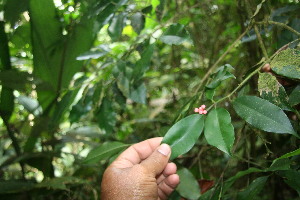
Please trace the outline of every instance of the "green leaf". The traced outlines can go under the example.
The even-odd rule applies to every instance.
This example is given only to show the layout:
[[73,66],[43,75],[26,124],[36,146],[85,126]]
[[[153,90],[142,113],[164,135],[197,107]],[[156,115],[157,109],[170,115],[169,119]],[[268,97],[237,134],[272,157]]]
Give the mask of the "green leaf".
[[80,90],[80,88],[77,88],[73,90],[69,90],[63,97],[60,102],[57,103],[57,106],[56,106],[52,117],[51,124],[54,127],[59,124],[60,121],[64,115],[69,109],[70,107],[73,103],[77,95]]
[[90,152],[87,156],[83,162],[85,164],[93,164],[98,162],[102,160],[106,160],[118,153],[130,145],[126,144],[125,144],[118,142],[108,142],[99,146],[91,151]]
[[272,60],[270,64],[272,69],[276,74],[284,76],[289,78],[296,79],[300,79],[300,51],[296,49],[292,49],[288,48],[288,49],[282,51]]
[[288,97],[284,88],[277,80],[276,77],[270,74],[266,73],[259,73],[258,85],[258,89],[262,98],[267,100],[284,110],[288,110],[289,111],[293,110],[288,101]]
[[210,111],[209,112],[205,122],[205,125],[204,134],[208,144],[212,145],[216,147],[220,150],[228,154],[229,155],[231,155],[231,149],[233,145],[235,137],[234,136],[234,129],[232,124],[231,123],[231,119],[230,115],[226,109],[222,108],[217,108]]
[[131,21],[131,25],[133,28],[135,32],[139,34],[143,29],[145,25],[145,16],[140,12],[136,12],[138,13],[133,14],[130,19]]
[[215,94],[215,89],[206,88],[205,91],[205,95],[207,99],[212,100],[213,100],[213,98]]
[[0,72],[0,79],[1,85],[11,89],[17,90],[24,91],[26,90],[26,86],[29,86],[31,83],[30,79],[33,77],[28,73],[26,72],[22,72],[15,70],[6,70]]
[[258,97],[252,96],[242,96],[235,99],[233,103],[234,108],[238,115],[251,125],[255,127],[268,132],[281,133],[287,133],[292,134],[298,137],[285,113],[278,107],[266,100],[264,100]]
[[164,137],[161,143],[165,143],[170,145],[172,150],[172,153],[170,159],[171,160],[189,151],[194,145],[202,132],[204,125],[204,115],[194,114],[180,120],[170,128]]
[[112,133],[116,123],[116,114],[112,106],[112,102],[107,98],[105,97],[102,101],[102,103],[95,115],[97,118],[97,120],[99,127],[107,133]]
[[12,193],[23,192],[28,191],[34,188],[34,184],[33,183],[19,180],[13,180],[3,181],[4,180],[0,181],[0,194],[7,194]]
[[97,59],[106,55],[109,52],[103,51],[98,50],[96,51],[89,51],[84,53],[80,55],[75,59],[79,60],[86,60],[93,59]]
[[274,162],[281,159],[288,158],[294,156],[300,155],[300,148],[298,149],[293,151],[285,154],[278,158],[273,161]]
[[226,182],[230,182],[232,183],[236,181],[238,179],[246,175],[253,173],[263,172],[263,170],[256,168],[248,168],[248,169],[243,171],[239,171],[236,175],[229,178]]
[[132,100],[138,103],[146,104],[146,100],[147,90],[145,84],[146,83],[142,83],[136,86],[132,86],[131,89],[130,96],[129,96],[131,100]]
[[300,173],[299,171],[291,170],[287,170],[285,171],[280,171],[278,174],[284,178],[285,183],[286,183],[291,187],[298,192],[298,195],[300,195]]
[[37,188],[44,188],[56,190],[67,190],[69,189],[65,186],[68,184],[76,185],[81,184],[86,184],[89,182],[86,180],[80,179],[75,177],[71,177],[65,176],[67,177],[62,177],[54,178],[47,180],[44,181],[40,183],[35,186]]
[[291,93],[289,97],[289,103],[293,106],[294,106],[300,103],[300,85],[298,85]]
[[179,175],[180,179],[180,184],[177,186],[176,191],[183,197],[189,199],[193,199],[191,200],[197,199],[201,196],[200,191],[200,189],[197,181],[193,175],[188,169],[184,168],[177,170],[177,174]]
[[168,44],[169,45],[179,45],[186,41],[187,41],[190,39],[190,35],[189,34],[185,29],[184,25],[178,24],[173,24],[168,27],[168,28],[163,34],[160,38],[160,40],[164,43]]
[[137,61],[137,62],[134,67],[133,72],[133,76],[134,80],[139,80],[146,71],[148,70],[150,63],[154,50],[155,44],[150,44],[141,54],[141,59]]
[[238,200],[249,200],[256,199],[256,195],[260,194],[259,193],[263,188],[268,178],[268,176],[264,176],[256,179],[244,190],[239,193],[237,197]]
[[231,73],[229,71],[230,68],[232,71],[233,67],[231,65],[227,64],[226,65],[219,67],[216,71],[212,76],[212,79],[209,84],[206,85],[206,87],[210,89],[214,89],[218,87],[221,83],[223,81],[230,78],[235,78],[235,76]]
[[15,23],[19,20],[21,13],[26,11],[28,8],[28,1],[30,0],[21,0],[23,1],[15,0],[7,0],[4,9],[4,17],[6,21],[10,22],[12,27],[14,27]]
[[108,33],[112,40],[112,41],[116,41],[121,37],[123,29],[125,24],[126,14],[123,12],[119,14],[114,16],[111,21],[110,26],[108,28]]
[[291,160],[287,158],[283,158],[285,159],[274,160],[270,167],[264,171],[275,171],[284,170],[288,170],[290,169],[291,161]]

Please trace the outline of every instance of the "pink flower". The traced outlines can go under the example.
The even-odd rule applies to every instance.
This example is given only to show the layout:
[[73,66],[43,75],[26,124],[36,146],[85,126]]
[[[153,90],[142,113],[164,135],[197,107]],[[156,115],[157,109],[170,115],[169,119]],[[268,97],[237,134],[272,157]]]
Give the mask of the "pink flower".
[[207,111],[205,110],[206,106],[205,105],[201,105],[199,108],[195,108],[194,111],[194,112],[198,112],[200,114],[207,114]]

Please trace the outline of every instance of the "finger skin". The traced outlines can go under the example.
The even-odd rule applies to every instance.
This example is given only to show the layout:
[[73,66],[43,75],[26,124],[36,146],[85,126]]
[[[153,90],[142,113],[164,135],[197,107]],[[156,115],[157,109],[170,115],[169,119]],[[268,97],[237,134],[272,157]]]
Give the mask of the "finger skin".
[[159,191],[158,189],[159,198],[162,199],[167,199],[168,196],[172,193],[179,183],[179,176],[176,174],[174,174],[169,176],[160,183],[158,187]]
[[124,168],[131,167],[137,164],[141,163],[141,161],[142,161],[150,156],[160,144],[162,140],[162,137],[155,137],[157,138],[152,138],[133,145],[131,146],[127,149],[115,160],[114,164],[116,164],[118,168]]
[[171,149],[169,145],[163,144],[161,145],[162,138],[153,138],[133,145],[124,151],[104,172],[101,185],[101,200],[123,200],[127,199],[144,200],[144,199],[151,200],[158,200],[167,199],[171,192],[172,192],[179,182],[179,178],[176,172],[177,168],[174,163],[168,163],[171,153]]
[[170,175],[175,174],[176,174],[177,168],[176,164],[174,163],[168,163],[161,175],[157,177],[157,182],[158,184],[164,180],[164,179]]

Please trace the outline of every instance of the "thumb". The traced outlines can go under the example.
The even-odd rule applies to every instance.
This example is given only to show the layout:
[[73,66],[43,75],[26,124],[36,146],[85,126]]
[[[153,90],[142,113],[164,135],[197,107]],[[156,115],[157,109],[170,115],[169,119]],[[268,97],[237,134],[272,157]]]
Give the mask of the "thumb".
[[168,163],[171,153],[171,149],[169,145],[165,144],[161,144],[147,159],[143,160],[140,164],[147,170],[155,176],[159,175],[165,168]]

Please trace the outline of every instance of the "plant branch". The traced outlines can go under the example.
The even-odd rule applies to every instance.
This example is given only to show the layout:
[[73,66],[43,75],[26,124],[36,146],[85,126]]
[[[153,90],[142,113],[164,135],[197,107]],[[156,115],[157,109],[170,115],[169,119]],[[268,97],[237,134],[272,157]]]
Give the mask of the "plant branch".
[[228,48],[218,59],[210,68],[204,76],[201,81],[197,89],[196,90],[197,94],[200,90],[206,84],[204,84],[207,80],[212,72],[217,68],[219,64],[227,55],[240,41],[246,34],[251,28],[253,26],[249,25],[244,32],[240,35],[239,36]]
[[249,79],[253,77],[256,73],[258,73],[263,66],[268,63],[278,54],[283,50],[285,49],[291,44],[300,40],[300,38],[299,38],[287,44],[282,47],[277,51],[267,60],[265,60],[263,59],[253,66],[254,67],[258,65],[260,65],[260,67],[259,67],[247,76],[232,92],[226,96],[218,100],[211,105],[207,110],[208,111],[214,106],[219,103],[229,98],[236,92],[244,85],[248,82]]
[[260,47],[265,58],[268,59],[269,59],[267,52],[267,51],[263,42],[261,35],[257,26],[255,23],[254,15],[253,14],[251,10],[250,4],[248,0],[245,0],[246,8],[248,15],[248,16],[251,20],[251,23],[255,24],[254,25],[254,30],[256,34],[259,44]]
[[280,22],[277,22],[270,20],[267,21],[257,22],[254,23],[260,25],[268,24],[272,24],[286,29],[295,34],[299,37],[300,37],[300,32],[297,31],[291,27],[285,24]]

